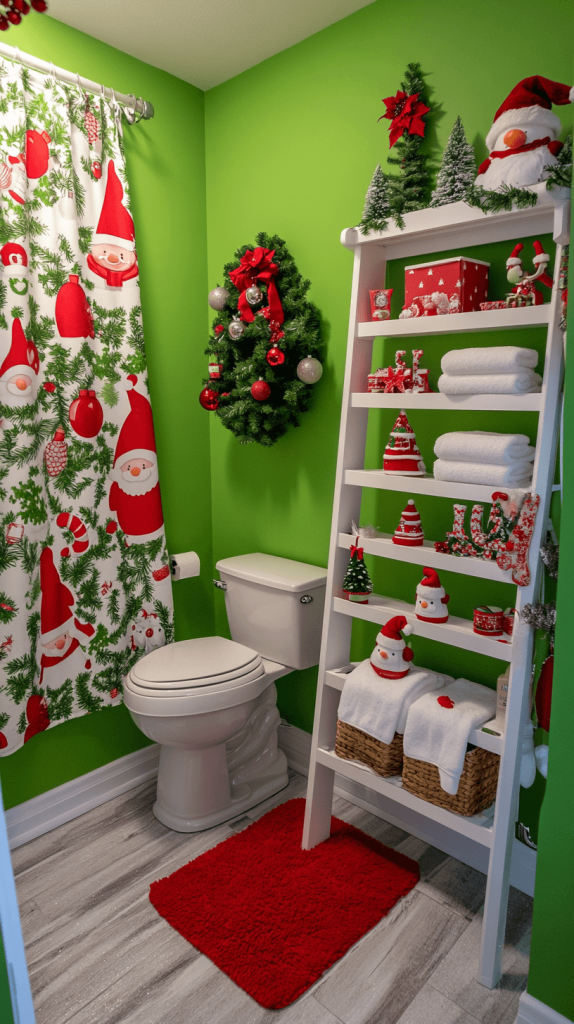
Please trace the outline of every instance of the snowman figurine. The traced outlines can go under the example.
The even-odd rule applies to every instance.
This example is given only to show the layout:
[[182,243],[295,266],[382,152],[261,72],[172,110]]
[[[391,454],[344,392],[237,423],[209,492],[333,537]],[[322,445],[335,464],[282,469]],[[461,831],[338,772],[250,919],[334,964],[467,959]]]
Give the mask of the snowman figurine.
[[400,679],[407,675],[410,669],[414,654],[411,648],[407,647],[401,633],[408,635],[413,632],[413,627],[408,624],[404,616],[400,615],[392,618],[383,626],[376,639],[376,646],[370,657],[370,663],[377,675],[383,678],[395,680]]
[[422,621],[434,623],[444,623],[448,621],[449,615],[447,605],[450,597],[446,593],[435,570],[431,568],[423,567],[424,576],[421,582],[416,587],[416,598],[415,613],[417,618]]

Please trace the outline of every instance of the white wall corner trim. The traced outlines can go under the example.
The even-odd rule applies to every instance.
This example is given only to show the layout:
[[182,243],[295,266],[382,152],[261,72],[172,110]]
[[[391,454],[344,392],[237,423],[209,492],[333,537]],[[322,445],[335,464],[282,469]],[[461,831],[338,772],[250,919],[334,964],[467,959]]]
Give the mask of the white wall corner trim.
[[571,1019],[566,1017],[554,1010],[531,995],[524,991],[520,996],[519,1001],[519,1009],[515,1024],[572,1024]]
[[10,848],[13,849],[67,822],[125,792],[157,776],[159,757],[159,745],[153,744],[120,758],[10,809],[5,812],[6,822]]

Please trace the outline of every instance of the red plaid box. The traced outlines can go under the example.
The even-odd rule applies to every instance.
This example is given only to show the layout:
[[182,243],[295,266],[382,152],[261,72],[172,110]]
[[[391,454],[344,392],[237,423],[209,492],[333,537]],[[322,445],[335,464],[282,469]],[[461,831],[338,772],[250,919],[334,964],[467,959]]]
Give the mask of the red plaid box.
[[416,299],[435,295],[444,296],[448,299],[448,313],[454,313],[478,310],[481,302],[487,299],[489,263],[466,257],[459,256],[448,259],[405,267],[405,306],[409,307]]

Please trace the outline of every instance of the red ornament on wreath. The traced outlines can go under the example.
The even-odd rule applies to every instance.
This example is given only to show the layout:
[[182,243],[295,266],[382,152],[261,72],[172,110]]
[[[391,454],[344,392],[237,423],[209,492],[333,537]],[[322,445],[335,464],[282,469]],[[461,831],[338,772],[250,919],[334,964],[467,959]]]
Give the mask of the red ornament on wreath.
[[73,401],[69,410],[69,421],[75,433],[84,438],[91,439],[99,433],[104,420],[104,411],[93,389],[81,389],[78,398]]
[[215,390],[208,388],[204,388],[199,395],[199,401],[202,407],[208,411],[212,411],[216,410],[219,404],[219,395]]
[[64,470],[67,460],[67,445],[65,439],[65,433],[63,428],[60,424],[57,428],[52,440],[47,443],[44,452],[44,460],[49,477],[56,477]]
[[257,401],[264,401],[269,398],[271,391],[269,384],[261,378],[259,380],[254,382],[251,388],[251,396]]
[[274,346],[269,349],[266,355],[266,359],[270,366],[279,366],[285,364],[285,354],[278,346]]

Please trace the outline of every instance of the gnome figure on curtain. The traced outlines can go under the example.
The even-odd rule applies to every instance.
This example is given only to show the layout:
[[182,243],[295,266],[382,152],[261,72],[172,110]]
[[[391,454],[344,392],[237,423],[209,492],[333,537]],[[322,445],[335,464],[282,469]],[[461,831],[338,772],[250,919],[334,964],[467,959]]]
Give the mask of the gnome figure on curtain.
[[135,390],[137,375],[129,374],[126,385],[131,409],[119,433],[111,476],[113,480],[109,496],[109,506],[111,511],[116,513],[117,522],[111,522],[107,528],[109,533],[115,532],[118,524],[126,536],[127,545],[142,544],[161,536],[163,521],[154,431],[151,407],[148,399]]
[[26,338],[19,318],[14,318],[12,325],[11,347],[0,368],[0,401],[5,405],[16,408],[25,405],[31,404],[36,400],[37,390],[37,380],[40,364],[38,352],[34,343]]
[[88,267],[95,277],[95,285],[115,289],[121,289],[125,282],[137,279],[139,273],[135,245],[134,223],[131,215],[123,203],[123,187],[115,169],[114,160],[108,162],[108,174],[103,204],[97,227],[92,240],[91,251],[87,258]]
[[534,76],[523,80],[516,85],[496,113],[493,123],[485,139],[490,155],[479,167],[476,184],[490,190],[498,189],[501,184],[521,188],[535,184],[549,176],[544,167],[558,163],[556,157],[564,145],[556,139],[561,130],[560,120],[552,111],[552,104],[563,105],[574,102],[574,87],[558,83],[540,76]]
[[53,553],[51,547],[45,547],[40,557],[41,619],[40,647],[41,653],[41,674],[38,686],[56,688],[69,678],[73,680],[81,673],[89,670],[91,666],[83,648],[96,631],[90,623],[83,624],[74,615],[72,609],[74,598],[70,590],[61,580],[53,559]]
[[32,129],[26,132],[25,152],[9,156],[8,160],[11,167],[12,176],[9,191],[11,198],[21,205],[25,204],[28,185],[32,190],[39,179],[54,168],[54,158],[50,155],[49,145],[52,140],[49,134],[45,131],[39,132]]

